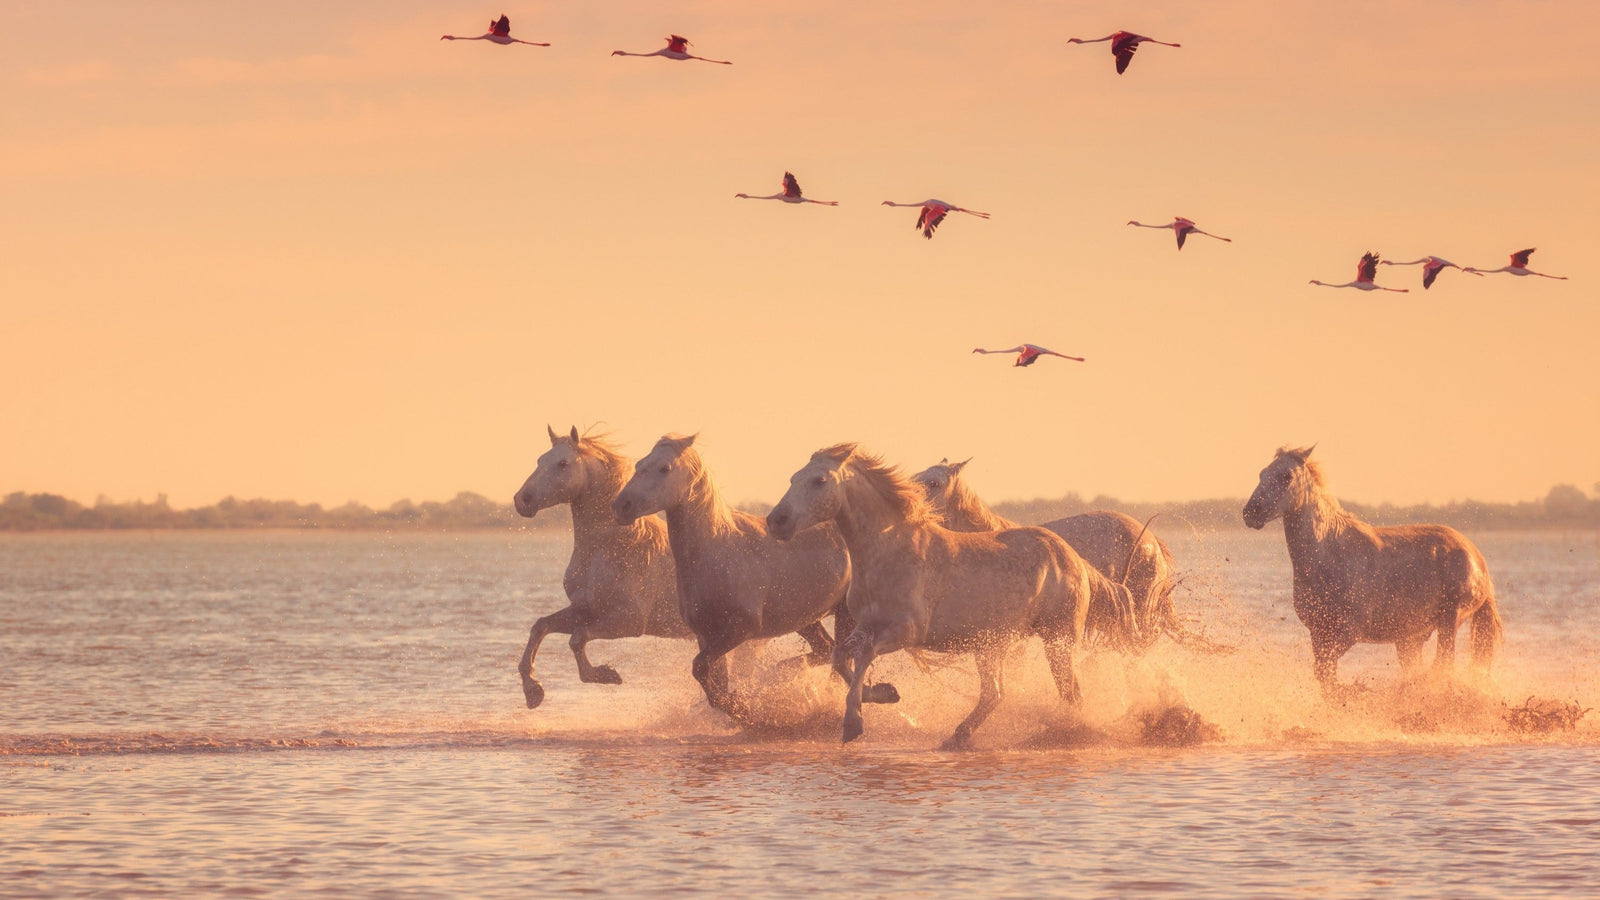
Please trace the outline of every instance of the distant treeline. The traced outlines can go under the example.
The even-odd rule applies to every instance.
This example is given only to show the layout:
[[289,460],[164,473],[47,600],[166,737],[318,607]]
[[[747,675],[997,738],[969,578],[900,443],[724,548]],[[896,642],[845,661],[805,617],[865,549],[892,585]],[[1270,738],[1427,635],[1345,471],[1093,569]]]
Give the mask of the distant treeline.
[[[184,510],[172,509],[163,494],[153,502],[116,503],[102,497],[91,507],[58,495],[14,492],[0,501],[0,531],[151,529],[232,529],[455,530],[569,527],[570,517],[566,507],[547,508],[531,521],[517,516],[509,505],[471,492],[459,493],[450,501],[414,503],[407,499],[378,510],[353,502],[332,508],[289,501],[225,499],[213,505]],[[1395,506],[1344,502],[1345,508],[1371,524],[1444,523],[1464,530],[1569,529],[1600,529],[1600,484],[1596,484],[1593,498],[1571,485],[1556,485],[1543,499],[1513,503],[1489,503],[1469,500],[1441,505]],[[1204,531],[1242,528],[1243,498],[1167,503],[1125,502],[1101,495],[1087,500],[1072,492],[1061,498],[996,503],[995,511],[1018,522],[1039,523],[1096,509],[1117,509],[1142,520],[1159,512],[1164,530],[1185,523]],[[766,505],[748,504],[749,512],[765,513]]]
[[566,527],[570,520],[566,506],[542,511],[531,523],[517,515],[510,505],[464,491],[449,501],[414,503],[407,499],[378,510],[353,502],[327,509],[320,505],[261,499],[241,500],[230,496],[213,505],[183,510],[171,508],[163,494],[153,502],[116,503],[102,497],[91,507],[55,494],[26,494],[19,492],[7,495],[0,505],[0,531],[142,529],[239,529],[256,528],[380,530],[399,529],[438,530],[505,529],[529,525]]

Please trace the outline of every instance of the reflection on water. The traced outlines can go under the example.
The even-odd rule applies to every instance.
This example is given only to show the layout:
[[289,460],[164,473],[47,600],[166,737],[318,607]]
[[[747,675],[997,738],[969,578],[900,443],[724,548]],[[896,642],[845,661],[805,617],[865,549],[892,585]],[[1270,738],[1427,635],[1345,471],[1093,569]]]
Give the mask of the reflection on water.
[[[443,896],[581,891],[756,895],[839,889],[868,894],[1023,896],[1076,893],[1524,896],[1584,893],[1599,877],[1600,777],[1594,713],[1569,732],[1518,735],[1503,714],[1530,695],[1600,707],[1595,623],[1600,612],[1600,546],[1594,535],[1475,535],[1495,575],[1509,639],[1492,684],[1401,683],[1390,647],[1358,647],[1340,667],[1353,689],[1344,704],[1323,703],[1312,681],[1304,633],[1288,605],[1289,573],[1281,538],[1272,534],[1166,535],[1189,575],[1179,601],[1212,638],[1239,646],[1237,654],[1211,658],[1165,645],[1137,664],[1104,652],[1081,654],[1086,703],[1081,719],[1063,717],[1037,647],[1024,648],[1008,665],[1006,700],[968,755],[930,753],[976,696],[964,661],[926,673],[899,656],[882,661],[906,701],[868,711],[868,743],[837,746],[838,687],[822,669],[768,689],[757,699],[797,709],[791,729],[743,736],[706,708],[687,674],[690,644],[656,639],[593,644],[591,658],[615,664],[627,683],[613,688],[577,684],[564,640],[551,640],[539,656],[546,706],[524,710],[514,666],[532,616],[557,607],[567,542],[542,535],[84,535],[0,537],[0,895],[384,892]],[[1139,749],[1133,724],[1141,710],[1186,703],[1219,728],[1223,741],[1187,750]],[[1017,750],[1043,730],[1093,726],[1108,740],[1078,749]],[[739,661],[739,681],[753,686],[801,646],[785,638]]]

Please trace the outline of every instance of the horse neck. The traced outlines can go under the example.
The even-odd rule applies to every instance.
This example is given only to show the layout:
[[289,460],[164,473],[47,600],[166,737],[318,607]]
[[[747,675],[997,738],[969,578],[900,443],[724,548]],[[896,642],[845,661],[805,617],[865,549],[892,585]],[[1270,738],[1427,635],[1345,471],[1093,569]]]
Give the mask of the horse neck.
[[1014,523],[995,513],[963,482],[957,481],[945,518],[951,530],[996,531],[1012,527]]
[[887,538],[893,529],[904,521],[900,514],[861,477],[847,479],[844,486],[845,498],[834,520],[852,556],[859,557],[869,556],[875,547]]
[[638,522],[626,527],[619,525],[612,504],[626,480],[625,466],[620,459],[613,463],[599,458],[585,462],[589,475],[585,489],[570,503],[576,544],[587,544],[612,537],[621,532],[631,532],[644,527]]
[[1316,565],[1324,555],[1334,549],[1343,535],[1356,521],[1350,514],[1343,510],[1339,503],[1319,485],[1314,485],[1306,501],[1287,512],[1283,518],[1285,535],[1292,562],[1296,567]]
[[690,552],[712,543],[732,528],[733,519],[732,510],[725,504],[706,470],[696,460],[694,477],[683,500],[668,507],[665,511],[669,541],[676,556],[681,552]]

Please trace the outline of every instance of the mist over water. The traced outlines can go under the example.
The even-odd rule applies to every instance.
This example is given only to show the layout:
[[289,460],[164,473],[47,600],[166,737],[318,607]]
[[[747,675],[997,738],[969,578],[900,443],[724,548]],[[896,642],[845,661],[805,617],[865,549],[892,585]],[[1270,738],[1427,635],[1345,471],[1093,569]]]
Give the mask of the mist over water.
[[[1235,652],[1209,656],[1163,641],[1142,660],[1092,648],[1078,653],[1086,703],[1077,715],[1060,710],[1039,645],[1023,645],[1006,667],[1006,697],[967,755],[931,752],[975,702],[971,662],[932,657],[928,671],[902,653],[880,660],[873,675],[900,687],[900,705],[867,707],[865,742],[838,746],[842,688],[823,668],[793,674],[799,638],[783,638],[741,655],[733,673],[769,726],[743,732],[707,707],[688,672],[692,643],[655,639],[592,643],[590,658],[616,666],[623,686],[580,685],[563,635],[546,640],[536,668],[548,696],[539,710],[524,709],[514,665],[533,618],[565,604],[560,585],[570,539],[549,534],[97,534],[0,536],[0,877],[37,894],[205,890],[240,885],[455,894],[530,888],[724,893],[747,879],[775,892],[811,887],[822,873],[938,894],[1035,895],[1062,890],[1228,896],[1236,888],[1469,895],[1565,893],[1600,876],[1591,851],[1600,832],[1600,713],[1544,732],[1516,728],[1506,714],[1530,698],[1600,708],[1600,539],[1594,534],[1474,534],[1494,577],[1507,637],[1489,683],[1474,682],[1461,653],[1456,678],[1403,681],[1391,646],[1358,646],[1339,665],[1349,696],[1325,703],[1311,677],[1309,643],[1290,606],[1290,569],[1280,532],[1164,533],[1185,578],[1176,603],[1195,628]],[[1199,747],[1150,747],[1149,716],[1188,707],[1205,723]],[[888,850],[863,857],[856,845],[867,834]]]

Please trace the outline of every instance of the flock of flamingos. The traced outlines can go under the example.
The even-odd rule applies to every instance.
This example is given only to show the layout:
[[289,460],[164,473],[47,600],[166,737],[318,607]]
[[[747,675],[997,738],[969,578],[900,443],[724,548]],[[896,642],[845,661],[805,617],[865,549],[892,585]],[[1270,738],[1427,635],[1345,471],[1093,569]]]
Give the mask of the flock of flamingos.
[[[1314,279],[1309,284],[1329,287],[1406,292],[1410,289],[1376,285],[1377,265],[1422,265],[1422,287],[1429,290],[1443,268],[1456,268],[1471,274],[1507,273],[1519,276],[1536,276],[1565,280],[1565,276],[1550,275],[1527,268],[1534,247],[1512,253],[1508,265],[1495,269],[1466,268],[1432,254],[1407,262],[1384,261],[1376,252],[1366,252],[1358,263],[1356,279],[1339,285]],[[919,208],[915,227],[929,240],[951,211],[988,219],[991,215],[932,198],[923,201],[904,203],[883,200],[882,206]],[[1176,48],[1182,46],[1120,29],[1105,37],[1091,39],[1069,38],[1067,44],[1109,43],[1118,74],[1124,73],[1141,44],[1150,43]],[[710,59],[689,53],[690,40],[677,34],[667,36],[665,47],[646,53],[613,50],[612,56],[658,57],[678,61],[696,60],[731,66],[731,61]],[[504,14],[490,22],[484,34],[472,36],[442,35],[441,40],[483,40],[502,45],[521,44],[548,48],[548,43],[525,41],[510,36],[510,18]],[[838,201],[820,201],[805,197],[794,174],[785,171],[781,191],[770,195],[735,194],[738,199],[776,200],[792,204],[838,205]],[[1147,224],[1130,220],[1128,226],[1173,230],[1178,250],[1182,250],[1189,235],[1198,234],[1228,242],[1232,239],[1202,231],[1193,220],[1180,216],[1166,224]],[[974,353],[1017,353],[1016,367],[1030,366],[1042,355],[1051,355],[1082,362],[1086,360],[1046,350],[1031,343],[1007,350],[974,349]]]
[[[575,426],[565,435],[549,429],[550,447],[512,501],[522,517],[559,504],[571,506],[575,542],[563,583],[570,605],[535,621],[518,667],[528,708],[540,706],[546,693],[534,674],[536,651],[549,633],[567,633],[581,682],[619,685],[617,670],[588,660],[588,641],[648,635],[695,639],[699,647],[691,668],[710,705],[741,724],[751,721],[750,696],[729,684],[727,654],[745,642],[798,633],[811,649],[802,662],[830,666],[847,685],[842,735],[847,743],[865,732],[862,704],[898,702],[897,687],[865,680],[875,658],[898,651],[973,654],[979,681],[979,701],[943,746],[962,749],[1001,700],[1001,665],[1015,644],[1039,636],[1062,701],[1075,707],[1082,695],[1072,660],[1076,646],[1089,639],[1128,654],[1142,654],[1163,637],[1203,650],[1225,651],[1186,628],[1175,611],[1176,560],[1148,524],[1105,509],[1029,528],[995,515],[960,479],[966,463],[944,460],[912,476],[850,442],[819,449],[795,473],[781,499],[763,519],[723,501],[691,436],[665,435],[636,463],[604,435],[581,435]],[[1282,449],[1269,461],[1241,515],[1251,529],[1281,518],[1294,572],[1294,609],[1311,636],[1314,674],[1327,693],[1337,692],[1336,661],[1356,643],[1391,643],[1407,671],[1417,668],[1423,644],[1437,634],[1436,669],[1452,669],[1456,632],[1470,621],[1474,665],[1487,671],[1503,633],[1486,564],[1469,539],[1445,526],[1373,527],[1346,513],[1328,490],[1311,448]],[[1403,291],[1375,284],[1378,265],[1421,265],[1425,290],[1443,269],[1561,278],[1529,270],[1530,248],[1497,270],[1462,267],[1434,255],[1399,264],[1365,253],[1353,281],[1328,287]],[[987,219],[989,214],[931,199],[882,205],[918,207],[917,229],[929,239],[951,211]],[[1108,42],[1120,75],[1143,42],[1180,47],[1124,30],[1071,44]],[[658,51],[612,54],[732,64],[691,54],[689,40],[673,34]],[[1191,234],[1230,242],[1179,216],[1168,225],[1129,221],[1128,226],[1173,230],[1180,251]],[[441,39],[550,46],[513,38],[504,14],[481,35]],[[740,198],[836,206],[804,196],[794,174],[785,173],[781,193]],[[1031,344],[972,352],[1015,354],[1022,368],[1047,355],[1084,361]]]

